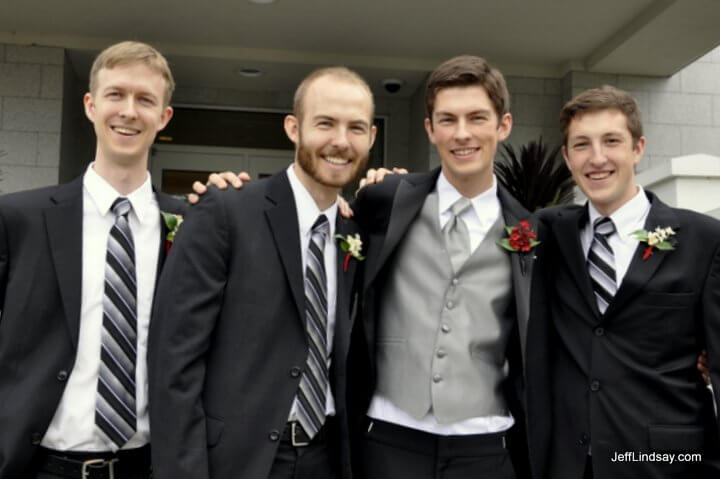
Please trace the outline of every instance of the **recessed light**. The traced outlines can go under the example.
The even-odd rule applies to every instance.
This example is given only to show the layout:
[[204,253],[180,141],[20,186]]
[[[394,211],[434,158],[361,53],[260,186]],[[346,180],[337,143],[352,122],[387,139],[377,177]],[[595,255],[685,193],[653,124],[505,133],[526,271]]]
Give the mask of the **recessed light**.
[[260,4],[270,4],[275,2],[277,0],[247,0],[251,3]]
[[241,68],[236,71],[238,75],[249,78],[253,78],[260,77],[263,73],[261,70],[253,68]]

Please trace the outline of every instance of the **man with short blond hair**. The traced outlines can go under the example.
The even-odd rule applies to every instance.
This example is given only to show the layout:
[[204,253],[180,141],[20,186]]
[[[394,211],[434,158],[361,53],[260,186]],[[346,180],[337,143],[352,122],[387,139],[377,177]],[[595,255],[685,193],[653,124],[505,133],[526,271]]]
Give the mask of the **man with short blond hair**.
[[166,228],[161,218],[161,210],[179,213],[185,206],[169,197],[153,191],[147,168],[149,149],[156,135],[173,116],[169,103],[174,83],[165,58],[151,46],[136,42],[123,42],[105,49],[95,61],[90,78],[90,92],[84,96],[85,114],[94,125],[97,141],[95,157],[83,176],[63,185],[6,195],[0,198],[0,422],[0,477],[77,478],[150,478],[150,460],[146,354],[147,335],[156,279],[164,261]]

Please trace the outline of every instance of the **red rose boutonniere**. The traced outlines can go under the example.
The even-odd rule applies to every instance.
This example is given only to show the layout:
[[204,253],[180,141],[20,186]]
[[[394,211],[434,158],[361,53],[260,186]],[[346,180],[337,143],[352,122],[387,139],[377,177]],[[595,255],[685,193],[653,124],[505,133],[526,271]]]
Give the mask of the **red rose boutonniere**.
[[359,234],[349,235],[344,236],[336,233],[335,237],[339,242],[341,250],[346,253],[343,265],[343,271],[347,272],[350,259],[354,258],[360,262],[366,258],[361,254],[362,246],[362,240]]
[[638,230],[632,233],[632,234],[639,242],[647,244],[642,257],[643,260],[647,260],[652,254],[655,249],[662,250],[674,250],[677,243],[674,237],[676,233],[671,227],[664,227],[657,226],[654,231],[648,231],[644,229]]
[[505,226],[508,237],[498,241],[497,244],[508,251],[515,253],[520,253],[522,257],[520,261],[521,273],[525,274],[525,257],[531,250],[541,243],[537,239],[537,233],[532,230],[532,225],[526,220],[522,220],[515,226]]
[[164,222],[169,231],[165,238],[166,240],[165,246],[166,250],[166,254],[169,253],[171,247],[174,241],[175,236],[179,228],[183,221],[182,215],[164,212],[160,211]]

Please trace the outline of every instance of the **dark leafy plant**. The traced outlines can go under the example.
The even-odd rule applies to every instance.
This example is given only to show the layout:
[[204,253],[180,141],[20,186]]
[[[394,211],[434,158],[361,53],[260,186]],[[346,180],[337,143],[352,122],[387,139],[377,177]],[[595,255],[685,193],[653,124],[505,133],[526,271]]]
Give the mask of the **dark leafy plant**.
[[574,182],[570,173],[560,155],[560,146],[549,148],[540,137],[537,141],[533,140],[522,146],[519,155],[511,145],[502,144],[499,158],[495,163],[495,173],[499,180],[518,201],[526,208],[532,212],[545,207],[573,202],[574,196]]

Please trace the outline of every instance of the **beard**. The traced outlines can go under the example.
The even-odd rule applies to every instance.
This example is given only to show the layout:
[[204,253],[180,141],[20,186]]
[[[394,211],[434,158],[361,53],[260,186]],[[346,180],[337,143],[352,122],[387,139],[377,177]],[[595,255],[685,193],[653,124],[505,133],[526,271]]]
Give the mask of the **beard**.
[[[357,180],[361,174],[367,163],[369,158],[369,151],[362,156],[353,156],[350,150],[343,151],[330,147],[317,151],[313,151],[304,144],[300,138],[298,145],[297,156],[298,162],[303,171],[315,181],[324,186],[336,188],[341,188]],[[323,161],[322,156],[328,156],[346,159],[350,161],[351,168],[349,172],[341,172],[324,174],[319,167],[319,163]]]

